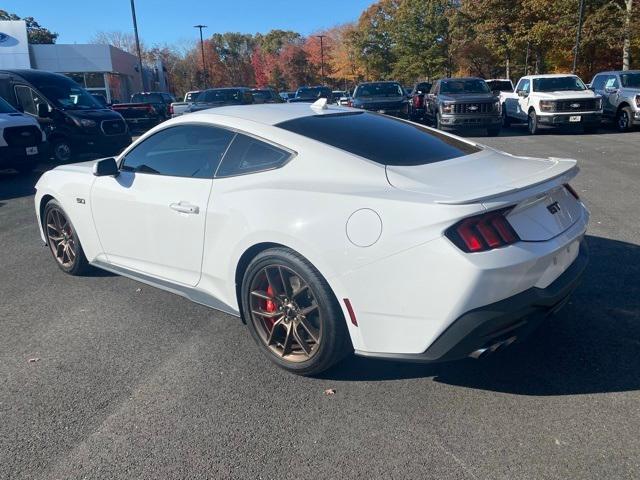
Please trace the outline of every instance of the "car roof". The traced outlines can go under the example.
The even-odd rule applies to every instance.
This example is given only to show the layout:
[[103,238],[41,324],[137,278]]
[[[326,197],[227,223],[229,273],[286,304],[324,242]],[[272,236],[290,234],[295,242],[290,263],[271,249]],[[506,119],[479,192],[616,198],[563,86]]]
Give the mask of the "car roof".
[[577,77],[577,75],[570,73],[566,73],[562,74],[545,74],[531,75],[523,76],[522,78],[530,79],[545,78],[558,78],[570,76]]
[[454,81],[467,80],[485,80],[479,77],[453,77],[451,78],[444,78],[439,80],[442,82]]
[[70,78],[64,75],[57,73],[42,70],[30,69],[1,69],[0,73],[6,73],[16,75],[21,77],[30,82],[39,79],[45,79],[52,76],[63,77],[70,80]]
[[202,116],[206,116],[215,121],[215,116],[230,117],[255,122],[266,125],[273,125],[290,120],[309,116],[342,113],[349,112],[354,113],[353,109],[331,105],[327,105],[325,109],[313,108],[311,103],[281,103],[279,104],[259,104],[226,106],[209,109],[193,113],[183,117]]
[[510,82],[512,80],[505,78],[493,78],[489,79],[486,79],[487,82],[492,81],[508,81]]
[[623,74],[636,73],[640,73],[640,70],[625,70],[627,71],[619,70],[614,70],[610,71],[605,71],[596,73],[594,76],[605,74]]

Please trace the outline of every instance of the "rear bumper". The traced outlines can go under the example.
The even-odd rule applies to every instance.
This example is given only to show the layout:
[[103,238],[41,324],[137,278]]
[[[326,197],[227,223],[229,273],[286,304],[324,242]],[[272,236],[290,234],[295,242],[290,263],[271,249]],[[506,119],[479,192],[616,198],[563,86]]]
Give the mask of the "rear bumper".
[[502,116],[498,115],[476,115],[478,116],[470,115],[441,115],[441,124],[443,128],[476,128],[499,127],[501,126],[503,121]]
[[501,342],[522,341],[544,323],[546,319],[562,307],[580,282],[588,261],[588,248],[584,239],[580,245],[579,255],[565,272],[546,288],[532,288],[508,298],[470,311],[462,315],[449,326],[431,345],[425,352],[416,354],[372,353],[355,351],[362,356],[421,362],[447,361],[464,358],[476,351],[488,348]]
[[[561,114],[539,115],[538,120],[539,124],[551,126],[560,125],[589,125],[594,126],[600,124],[602,117],[601,113],[574,113],[570,114]],[[579,122],[572,122],[570,117],[575,117],[577,116],[581,117]]]

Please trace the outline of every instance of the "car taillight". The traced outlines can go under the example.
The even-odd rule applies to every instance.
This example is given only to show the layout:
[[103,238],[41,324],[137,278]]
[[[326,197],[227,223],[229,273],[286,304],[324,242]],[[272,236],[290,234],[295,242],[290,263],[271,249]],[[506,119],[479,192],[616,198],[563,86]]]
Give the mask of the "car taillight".
[[351,100],[350,98],[347,102],[347,106],[350,107],[354,106],[353,105]]
[[171,115],[173,115],[174,111],[173,106],[171,105],[169,105],[168,112]]
[[414,107],[417,108],[421,108],[423,105],[423,98],[421,95],[417,95],[413,97],[414,103]]
[[466,252],[472,253],[485,251],[503,247],[518,242],[520,239],[506,218],[507,213],[513,208],[508,208],[499,210],[467,218],[457,223],[448,229],[445,234],[457,247]]
[[581,199],[580,198],[579,195],[572,186],[568,184],[565,184],[563,185],[570,194],[577,200]]

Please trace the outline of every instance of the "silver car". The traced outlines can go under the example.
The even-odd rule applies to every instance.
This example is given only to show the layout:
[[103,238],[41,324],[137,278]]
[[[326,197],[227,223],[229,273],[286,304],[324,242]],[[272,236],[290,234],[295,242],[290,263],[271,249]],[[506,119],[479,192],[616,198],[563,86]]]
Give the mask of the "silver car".
[[616,71],[602,72],[595,75],[591,83],[590,88],[596,93],[602,96],[603,100],[603,113],[604,117],[613,120],[618,130],[622,132],[628,131],[634,126],[640,125],[640,70],[634,71]]

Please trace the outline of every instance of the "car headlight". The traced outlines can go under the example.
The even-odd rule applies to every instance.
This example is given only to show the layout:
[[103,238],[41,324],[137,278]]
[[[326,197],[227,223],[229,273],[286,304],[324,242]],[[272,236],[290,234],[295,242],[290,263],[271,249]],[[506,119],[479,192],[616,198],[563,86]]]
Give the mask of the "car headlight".
[[598,110],[602,109],[603,105],[603,101],[602,97],[599,97],[596,102],[596,110]]
[[443,103],[441,106],[441,112],[444,113],[454,113],[454,104],[452,103]]
[[494,102],[494,110],[499,113],[501,113],[501,104],[499,100]]
[[550,112],[554,110],[555,108],[555,101],[541,100],[539,104],[540,108],[541,111],[546,112]]
[[88,128],[92,128],[96,126],[96,122],[94,120],[79,118],[75,118],[76,117],[73,118],[75,122],[79,127]]

